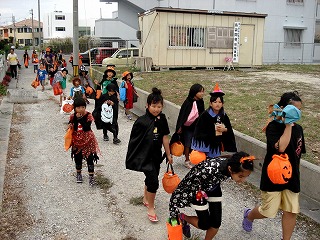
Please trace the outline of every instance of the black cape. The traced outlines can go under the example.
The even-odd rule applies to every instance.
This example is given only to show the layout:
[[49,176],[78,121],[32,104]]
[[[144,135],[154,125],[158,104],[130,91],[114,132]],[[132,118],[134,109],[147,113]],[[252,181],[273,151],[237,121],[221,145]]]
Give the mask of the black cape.
[[220,115],[221,121],[225,126],[228,130],[227,132],[223,132],[222,136],[216,136],[215,125],[217,121],[217,116],[213,117],[209,114],[208,110],[202,114],[197,123],[194,134],[193,141],[197,144],[203,143],[206,146],[210,146],[210,148],[215,149],[220,146],[221,142],[223,145],[223,151],[232,152],[237,152],[236,143],[234,133],[231,125],[230,120],[226,113]]
[[[133,125],[129,141],[127,153],[126,158],[126,169],[142,172],[149,171],[153,171],[154,165],[152,160],[153,148],[153,132],[154,128],[155,116],[154,116],[146,110],[146,114],[138,118]],[[165,115],[162,113],[159,114],[160,118],[166,119]]]

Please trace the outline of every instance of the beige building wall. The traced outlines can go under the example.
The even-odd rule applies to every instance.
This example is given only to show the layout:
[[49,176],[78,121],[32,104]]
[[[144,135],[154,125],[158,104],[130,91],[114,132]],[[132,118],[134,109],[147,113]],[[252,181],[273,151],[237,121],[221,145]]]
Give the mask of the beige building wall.
[[241,22],[240,41],[239,66],[248,67],[262,65],[263,42],[264,26],[265,17],[244,16],[216,14],[182,13],[172,11],[168,12],[162,11],[153,11],[147,14],[143,14],[139,16],[139,26],[142,33],[141,44],[140,48],[142,57],[151,57],[154,65],[162,67],[181,67],[185,66],[192,67],[222,67],[226,65],[225,57],[232,57],[232,48],[228,49],[207,48],[207,30],[205,33],[205,48],[169,47],[169,25],[184,26],[197,26],[206,28],[211,26],[220,27],[234,27],[234,22]]

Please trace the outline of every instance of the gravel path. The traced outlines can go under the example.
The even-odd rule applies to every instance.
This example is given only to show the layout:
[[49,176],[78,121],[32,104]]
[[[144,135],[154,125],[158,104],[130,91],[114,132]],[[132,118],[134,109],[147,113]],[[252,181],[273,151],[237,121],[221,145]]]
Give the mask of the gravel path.
[[[129,203],[131,198],[142,196],[144,174],[126,170],[124,163],[129,136],[133,122],[126,119],[121,108],[119,115],[119,120],[121,145],[117,145],[102,140],[102,131],[98,131],[93,127],[103,155],[96,167],[96,171],[113,182],[113,186],[106,192],[97,186],[89,187],[87,171],[84,166],[84,182],[80,184],[75,183],[75,167],[70,157],[70,153],[63,150],[63,139],[69,116],[60,114],[58,104],[58,98],[53,95],[52,90],[47,89],[43,92],[38,89],[39,102],[34,104],[15,104],[13,119],[20,117],[22,121],[12,121],[12,128],[21,133],[21,155],[12,162],[13,167],[26,169],[19,175],[5,181],[19,181],[21,188],[20,192],[29,215],[34,219],[31,227],[18,233],[18,240],[42,239],[49,240],[97,239],[114,240],[130,239],[147,240],[167,240],[165,222],[168,215],[168,202],[170,196],[160,187],[156,200],[156,210],[160,220],[157,224],[153,224],[147,219],[146,208],[142,205],[135,206]],[[255,222],[253,232],[249,234],[243,231],[241,225],[243,208],[253,206],[258,203],[253,194],[230,181],[223,184],[224,199],[223,206],[223,222],[218,234],[215,239],[223,240],[238,239],[281,239],[281,223],[280,216],[273,220],[269,219]],[[19,80],[18,88],[31,89],[30,84],[33,77],[32,69],[22,69],[23,78]],[[305,222],[299,222],[299,228],[295,231],[293,239],[309,239]],[[181,178],[187,173],[187,169],[183,167],[183,158],[175,158],[174,168]],[[192,227],[192,233],[202,239],[205,233]],[[89,104],[87,108],[92,113],[93,104]],[[160,176],[164,173],[165,167],[163,163]],[[183,212],[192,213],[192,209],[188,208]]]

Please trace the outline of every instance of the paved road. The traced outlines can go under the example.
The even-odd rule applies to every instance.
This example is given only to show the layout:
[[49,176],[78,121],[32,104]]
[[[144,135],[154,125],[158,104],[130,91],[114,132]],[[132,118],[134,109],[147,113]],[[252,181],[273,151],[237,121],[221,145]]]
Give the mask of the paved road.
[[[130,199],[142,196],[144,175],[140,173],[126,170],[124,164],[128,140],[133,122],[126,118],[121,108],[119,114],[119,123],[120,129],[119,138],[123,141],[119,146],[102,140],[102,132],[97,130],[93,127],[101,149],[102,155],[95,170],[113,182],[113,186],[106,192],[102,190],[97,186],[92,188],[88,186],[88,177],[84,170],[84,184],[76,184],[74,165],[70,158],[70,153],[63,150],[63,138],[69,116],[60,114],[58,104],[58,98],[54,96],[52,90],[46,85],[46,90],[42,93],[39,87],[36,91],[39,99],[38,103],[30,104],[15,104],[11,129],[21,133],[21,154],[10,160],[10,167],[26,169],[21,174],[12,179],[5,180],[19,182],[21,187],[20,193],[23,197],[27,212],[33,220],[33,226],[18,233],[18,239],[97,239],[116,240],[120,239],[159,240],[166,239],[165,221],[168,216],[168,202],[170,196],[160,187],[156,200],[156,210],[160,220],[157,224],[151,224],[147,218],[145,206],[135,206],[130,203]],[[241,186],[229,181],[223,184],[224,201],[223,206],[223,222],[216,239],[222,240],[239,239],[281,239],[281,225],[280,214],[274,219],[268,219],[255,222],[253,232],[248,234],[243,231],[241,225],[243,208],[257,204],[258,200]],[[21,89],[32,90],[31,83],[34,77],[32,68],[22,68],[18,83],[12,82],[10,87]],[[308,228],[304,222],[299,221],[299,228],[295,231],[293,239],[315,239],[307,234]],[[187,169],[183,167],[183,158],[175,158],[174,168],[181,178],[187,173]],[[204,232],[192,228],[192,233],[203,239]],[[87,109],[92,112],[94,104],[89,104]],[[190,213],[194,212],[189,208],[183,212]],[[161,176],[164,172],[164,164],[161,170]]]

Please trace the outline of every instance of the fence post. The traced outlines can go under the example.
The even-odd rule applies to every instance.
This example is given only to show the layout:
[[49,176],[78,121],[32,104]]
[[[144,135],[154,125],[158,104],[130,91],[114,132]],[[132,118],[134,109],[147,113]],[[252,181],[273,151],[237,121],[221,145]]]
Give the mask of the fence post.
[[302,43],[302,51],[301,64],[303,64],[304,52],[304,43]]
[[280,64],[279,57],[280,59],[280,44],[282,43],[278,42],[278,56],[277,63]]

